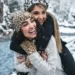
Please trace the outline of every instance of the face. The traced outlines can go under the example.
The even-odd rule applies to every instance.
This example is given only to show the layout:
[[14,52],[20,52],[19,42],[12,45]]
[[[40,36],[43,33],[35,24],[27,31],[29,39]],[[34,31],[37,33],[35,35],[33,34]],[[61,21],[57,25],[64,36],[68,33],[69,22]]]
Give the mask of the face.
[[29,38],[27,39],[32,39],[36,37],[37,36],[36,27],[36,23],[34,19],[32,18],[28,18],[28,20],[27,18],[23,24],[22,23],[21,29],[25,37]]
[[31,12],[31,13],[34,17],[37,21],[38,19],[38,22],[42,25],[46,19],[46,11],[44,7],[36,6],[35,6]]

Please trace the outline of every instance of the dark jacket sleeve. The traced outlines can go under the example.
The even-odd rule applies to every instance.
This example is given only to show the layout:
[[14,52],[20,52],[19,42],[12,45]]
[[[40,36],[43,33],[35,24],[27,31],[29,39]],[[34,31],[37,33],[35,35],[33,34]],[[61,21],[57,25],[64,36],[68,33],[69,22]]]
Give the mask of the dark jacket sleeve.
[[62,61],[63,68],[67,75],[75,75],[75,62],[72,55],[68,49],[65,45],[66,43],[62,41],[63,51],[62,49],[63,52],[59,54],[61,58],[61,63]]
[[26,55],[26,53],[22,48],[20,45],[20,42],[18,42],[14,40],[14,42],[13,40],[10,44],[10,49],[21,54]]

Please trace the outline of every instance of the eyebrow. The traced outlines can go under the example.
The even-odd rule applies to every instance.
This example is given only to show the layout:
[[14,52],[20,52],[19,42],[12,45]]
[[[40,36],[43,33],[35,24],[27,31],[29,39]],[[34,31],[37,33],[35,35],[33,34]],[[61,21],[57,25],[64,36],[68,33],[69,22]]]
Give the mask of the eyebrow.
[[27,22],[25,21],[23,22],[21,23],[23,24]]

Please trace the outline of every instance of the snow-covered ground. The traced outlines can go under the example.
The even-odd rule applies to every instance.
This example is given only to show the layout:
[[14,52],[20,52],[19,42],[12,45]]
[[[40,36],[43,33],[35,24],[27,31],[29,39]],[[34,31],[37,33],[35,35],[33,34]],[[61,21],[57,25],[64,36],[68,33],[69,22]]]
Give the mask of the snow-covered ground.
[[10,46],[10,41],[8,40],[6,41],[0,42],[0,75],[10,75],[10,74],[13,70],[14,66],[12,65],[14,65],[13,58],[13,53],[10,49],[9,44]]

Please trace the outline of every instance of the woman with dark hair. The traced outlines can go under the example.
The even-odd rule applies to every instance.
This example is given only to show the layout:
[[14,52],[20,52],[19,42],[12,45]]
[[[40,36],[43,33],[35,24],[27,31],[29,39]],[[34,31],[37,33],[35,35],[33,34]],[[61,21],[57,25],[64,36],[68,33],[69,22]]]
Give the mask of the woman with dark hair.
[[[63,68],[67,75],[74,75],[75,73],[75,63],[73,58],[71,54],[68,49],[67,49],[65,45],[66,43],[60,40],[59,33],[59,29],[57,21],[55,17],[51,14],[47,12],[46,12],[48,5],[45,5],[48,3],[44,2],[40,3],[38,2],[34,2],[36,3],[30,2],[33,3],[29,6],[28,4],[27,8],[25,7],[27,10],[28,11],[34,16],[35,20],[37,20],[40,24],[39,28],[37,29],[39,29],[38,34],[38,36],[36,40],[36,44],[37,50],[42,51],[40,50],[45,50],[46,46],[47,48],[48,43],[51,38],[52,35],[54,35],[56,42],[57,47],[58,49],[59,55],[60,55],[63,67]],[[13,41],[12,40],[10,47],[11,49],[17,52],[24,54],[24,52],[22,48],[17,42]],[[22,43],[21,41],[20,43]],[[16,48],[15,46],[16,44]]]
[[[26,73],[24,75],[28,74],[27,73],[28,71],[29,75],[61,75],[59,74],[64,75],[66,75],[63,70],[62,67],[60,58],[58,53],[57,50],[56,44],[54,36],[51,36],[51,38],[48,43],[47,47],[43,50],[40,50],[40,51],[36,48],[36,44],[35,43],[37,39],[38,35],[37,35],[39,30],[37,28],[39,27],[37,27],[38,25],[34,18],[30,13],[22,11],[18,11],[14,13],[13,14],[12,19],[12,23],[17,34],[15,37],[16,37],[16,41],[20,41],[19,40],[23,43],[19,44],[23,50],[24,51],[24,55],[20,53],[15,52],[14,56],[15,62],[14,60],[16,70],[22,73],[19,74],[22,75],[24,74],[22,72]],[[43,54],[46,53],[43,57],[42,53]],[[46,55],[47,57],[44,56]]]

